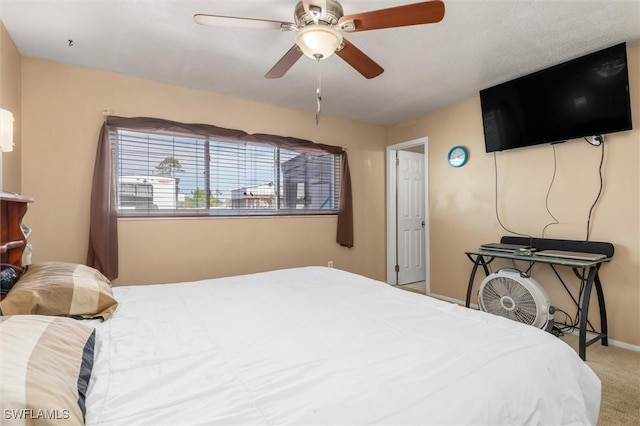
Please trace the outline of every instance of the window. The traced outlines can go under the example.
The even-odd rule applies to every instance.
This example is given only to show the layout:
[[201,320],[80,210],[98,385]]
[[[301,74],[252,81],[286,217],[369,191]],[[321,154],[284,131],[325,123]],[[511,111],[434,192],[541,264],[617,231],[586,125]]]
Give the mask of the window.
[[98,140],[91,196],[89,242],[87,264],[98,269],[110,279],[118,277],[118,235],[117,216],[141,216],[297,214],[336,214],[336,242],[345,247],[354,247],[354,234],[352,192],[347,152],[340,147],[315,143],[307,140],[266,134],[249,134],[241,130],[223,128],[208,124],[185,123],[149,117],[120,117],[106,115]]
[[165,133],[151,133],[111,127],[109,133],[111,141],[116,189],[116,202],[119,216],[263,215],[320,214],[338,214],[341,156],[318,150],[281,148],[265,142],[242,142]]

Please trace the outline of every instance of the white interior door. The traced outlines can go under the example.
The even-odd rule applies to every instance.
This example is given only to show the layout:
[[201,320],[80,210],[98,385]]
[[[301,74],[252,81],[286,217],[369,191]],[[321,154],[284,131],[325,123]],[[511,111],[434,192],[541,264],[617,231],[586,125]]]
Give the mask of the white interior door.
[[398,284],[405,284],[415,282],[424,281],[426,273],[425,262],[425,202],[424,198],[425,192],[424,186],[425,184],[424,157],[422,153],[403,151],[397,151],[397,260]]

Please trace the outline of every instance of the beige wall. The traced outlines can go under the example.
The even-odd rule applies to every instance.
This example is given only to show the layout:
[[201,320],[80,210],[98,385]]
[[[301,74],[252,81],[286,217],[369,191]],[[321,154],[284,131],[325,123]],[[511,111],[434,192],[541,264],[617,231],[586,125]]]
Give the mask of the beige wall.
[[[496,241],[508,233],[501,228],[495,217],[494,155],[485,153],[479,97],[388,127],[388,145],[429,136],[430,285],[433,293],[464,300],[471,264],[463,252],[486,242]],[[605,136],[604,192],[593,213],[590,240],[613,242],[616,252],[612,262],[602,267],[601,273],[608,312],[610,338],[640,346],[640,82],[635,76],[640,75],[640,47],[628,51],[631,98],[634,130]],[[549,144],[496,153],[498,176],[498,208],[502,222],[507,228],[516,232],[541,237],[544,226],[553,221],[546,209],[545,199],[553,174],[553,148]],[[599,187],[598,169],[601,151],[582,140],[576,140],[555,146],[558,166],[557,174],[549,196],[549,209],[560,223],[547,228],[544,237],[551,238],[585,240],[588,211],[596,197]],[[573,314],[575,307],[547,266],[538,265],[533,268],[533,275],[549,293],[553,304]],[[447,165],[446,154],[453,145],[464,145],[469,148],[470,158],[463,168],[454,168]],[[563,273],[576,293],[578,283],[571,273]],[[594,308],[589,315],[595,325],[598,317]],[[566,320],[562,314],[558,314],[559,320]]]
[[[463,251],[506,234],[496,222],[494,210],[494,156],[485,153],[479,102],[477,98],[386,128],[325,116],[317,128],[312,114],[136,78],[19,56],[2,27],[2,105],[8,95],[17,107],[17,149],[4,168],[14,190],[37,198],[26,217],[34,231],[30,240],[34,245],[34,260],[59,260],[81,262],[85,259],[88,235],[88,200],[98,132],[105,108],[120,116],[152,116],[306,138],[321,143],[348,146],[354,187],[355,249],[345,249],[334,243],[335,218],[252,218],[188,220],[120,220],[121,274],[115,285],[187,280],[335,261],[335,266],[379,279],[385,279],[384,146],[428,135],[430,198],[430,282],[432,292],[463,300],[471,266]],[[616,247],[615,259],[602,270],[612,338],[640,346],[640,153],[640,90],[637,79],[631,78],[634,131],[606,135],[605,190],[592,219],[591,240],[612,241]],[[544,206],[553,166],[553,152],[549,145],[497,153],[500,216],[509,229],[538,236],[551,219]],[[586,216],[597,193],[599,150],[577,140],[557,146],[558,174],[549,198],[550,209],[561,223],[548,228],[544,236],[552,238],[584,239],[586,230]],[[551,295],[554,304],[572,313],[576,310],[548,272],[536,266],[533,273]],[[467,145],[471,154],[468,164],[458,169],[449,167],[445,157],[451,145]],[[639,75],[640,49],[630,50],[630,76]]]
[[120,116],[148,116],[188,122],[197,122],[244,130],[250,133],[270,133],[309,139],[315,142],[348,147],[354,197],[355,245],[351,250],[335,244],[336,217],[278,218],[250,218],[179,220],[121,220],[118,224],[120,243],[120,275],[115,285],[158,283],[214,277],[304,265],[326,265],[332,259],[336,267],[384,280],[384,160],[385,128],[324,115],[318,127],[313,114],[122,75],[25,57],[22,62],[23,139],[22,192],[36,198],[25,219],[32,230],[33,261],[54,260],[85,262],[87,252],[90,189],[98,135],[105,108]]
[[21,79],[21,56],[11,38],[5,29],[4,25],[0,20],[0,108],[8,110],[14,114],[14,142],[15,146],[13,152],[0,153],[0,189],[7,191],[21,193],[21,90],[22,86]]

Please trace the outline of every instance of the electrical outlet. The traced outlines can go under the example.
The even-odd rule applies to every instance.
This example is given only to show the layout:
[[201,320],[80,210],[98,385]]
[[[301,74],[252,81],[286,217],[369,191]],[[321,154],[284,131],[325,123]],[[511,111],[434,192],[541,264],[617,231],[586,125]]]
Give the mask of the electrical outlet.
[[333,261],[329,260],[331,261],[328,261],[327,265],[329,268],[333,268]]

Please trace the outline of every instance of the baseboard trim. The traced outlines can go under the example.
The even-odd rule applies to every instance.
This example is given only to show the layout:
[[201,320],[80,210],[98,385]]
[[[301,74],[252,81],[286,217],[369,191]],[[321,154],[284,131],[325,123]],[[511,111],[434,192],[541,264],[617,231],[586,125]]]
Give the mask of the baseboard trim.
[[[608,341],[609,345],[626,349],[637,352],[640,352],[640,346],[617,340],[613,339],[612,340],[609,336]],[[446,296],[440,295],[433,293],[429,293],[428,296],[445,301],[463,306],[466,305],[464,301]],[[587,339],[593,339],[596,335],[587,331]],[[575,329],[568,333],[577,336],[579,335],[579,330]],[[470,307],[474,309],[479,309],[478,305],[471,303]]]
[[[608,338],[608,345],[618,347],[625,349],[632,350],[630,351],[640,352],[640,346],[617,340]],[[594,338],[596,334],[589,332],[587,332],[587,340]],[[575,336],[579,336],[579,330],[574,329],[569,333]],[[596,344],[598,343],[593,343]]]

